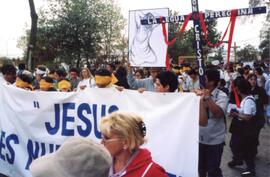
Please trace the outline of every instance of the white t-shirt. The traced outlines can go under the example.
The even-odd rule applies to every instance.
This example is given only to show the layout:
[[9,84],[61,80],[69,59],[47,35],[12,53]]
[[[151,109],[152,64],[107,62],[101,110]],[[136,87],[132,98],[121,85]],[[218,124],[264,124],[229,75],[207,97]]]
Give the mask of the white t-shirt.
[[85,86],[89,88],[91,88],[95,87],[96,84],[94,79],[88,78],[86,79],[84,79],[79,82],[77,88],[77,90],[81,90],[80,87],[81,86]]
[[239,113],[247,115],[252,115],[253,117],[256,113],[256,104],[254,100],[255,100],[253,96],[248,96],[246,97],[241,101],[239,111],[238,109]]
[[188,89],[189,91],[193,91],[195,89],[200,89],[200,86],[199,79],[194,82],[193,79],[190,78],[189,82],[188,83]]
[[0,73],[0,84],[4,83],[5,81],[3,77],[2,73]]

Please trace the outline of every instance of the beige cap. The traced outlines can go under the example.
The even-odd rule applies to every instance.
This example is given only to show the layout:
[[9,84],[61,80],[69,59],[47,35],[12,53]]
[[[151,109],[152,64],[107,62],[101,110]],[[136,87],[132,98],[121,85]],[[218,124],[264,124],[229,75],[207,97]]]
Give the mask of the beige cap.
[[59,149],[55,152],[41,157],[33,161],[30,167],[30,171],[33,177],[108,177],[109,170],[111,165],[112,161],[110,154],[103,145],[99,144],[88,138],[77,137],[73,137],[66,140]]

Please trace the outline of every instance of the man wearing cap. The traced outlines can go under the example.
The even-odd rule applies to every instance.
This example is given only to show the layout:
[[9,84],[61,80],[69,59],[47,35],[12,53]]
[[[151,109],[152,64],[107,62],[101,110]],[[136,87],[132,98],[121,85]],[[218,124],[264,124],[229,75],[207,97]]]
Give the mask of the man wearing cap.
[[60,92],[70,92],[72,87],[70,82],[68,80],[64,79],[58,82],[58,88]]

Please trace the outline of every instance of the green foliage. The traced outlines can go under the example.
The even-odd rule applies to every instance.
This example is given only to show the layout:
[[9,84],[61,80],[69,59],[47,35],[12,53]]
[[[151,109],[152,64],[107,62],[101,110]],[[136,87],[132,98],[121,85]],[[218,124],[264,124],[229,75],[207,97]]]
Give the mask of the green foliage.
[[[261,41],[259,47],[259,48],[261,52],[261,57],[264,61],[264,59],[268,60],[270,57],[270,38],[270,10],[269,10],[268,9],[267,14],[266,19],[264,25],[263,23],[263,28],[261,30],[261,36],[260,34]],[[266,3],[268,1],[262,0],[249,0],[249,2],[250,6],[254,6],[267,5],[269,9],[270,7],[270,2]]]
[[[120,41],[117,40],[121,38],[121,31],[124,26],[124,19],[120,13],[120,9],[114,0],[48,0],[48,6],[39,12],[39,18],[37,40],[37,48],[35,54],[38,60],[37,63],[43,63],[52,61],[65,62],[69,64],[75,64],[80,65],[82,60],[95,62],[95,60],[105,57],[100,54],[106,54],[106,57],[111,57],[114,53],[115,47]],[[21,46],[23,46],[23,40],[27,38],[28,34],[26,30],[26,36],[21,38]]]
[[224,59],[223,58],[224,46],[221,46],[220,48],[219,46],[214,54],[214,56],[210,57],[209,58],[210,61],[217,60],[221,62],[223,62]]
[[253,61],[257,60],[258,54],[259,56],[259,51],[253,46],[249,44],[247,45],[242,49],[240,49],[237,53],[237,57],[240,61],[241,62]]
[[270,58],[269,54],[270,56],[270,24],[267,29],[266,27],[266,30],[262,30],[261,33],[261,39],[262,39],[260,44],[259,47],[259,48],[261,52],[261,57],[264,61],[264,59],[267,60]]

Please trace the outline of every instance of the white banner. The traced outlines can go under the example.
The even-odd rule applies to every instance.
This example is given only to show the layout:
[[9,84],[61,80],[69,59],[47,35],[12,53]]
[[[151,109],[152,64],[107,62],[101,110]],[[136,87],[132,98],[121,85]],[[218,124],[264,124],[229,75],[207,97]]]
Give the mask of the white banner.
[[98,125],[101,117],[106,115],[116,110],[135,112],[143,117],[147,128],[147,144],[144,146],[152,152],[153,159],[162,166],[163,166],[170,176],[193,177],[197,176],[198,156],[199,102],[199,98],[195,95],[191,93],[171,93],[163,94],[151,92],[139,93],[137,91],[125,90],[121,92],[114,89],[89,89],[82,92],[71,93],[51,92],[32,92],[18,89],[13,86],[4,85],[0,85],[0,173],[6,174],[11,177],[31,177],[28,168],[33,159],[54,151],[62,144],[64,140],[70,136],[82,136],[91,138],[100,141],[101,135]]
[[[129,11],[129,61],[131,66],[146,67],[165,67],[166,56],[167,50],[167,46],[165,42],[162,30],[162,24],[142,25],[141,22],[142,19],[154,19],[161,16],[166,17],[169,15],[169,8],[159,8],[161,9],[139,10]],[[168,24],[166,24],[166,31],[168,31]]]

